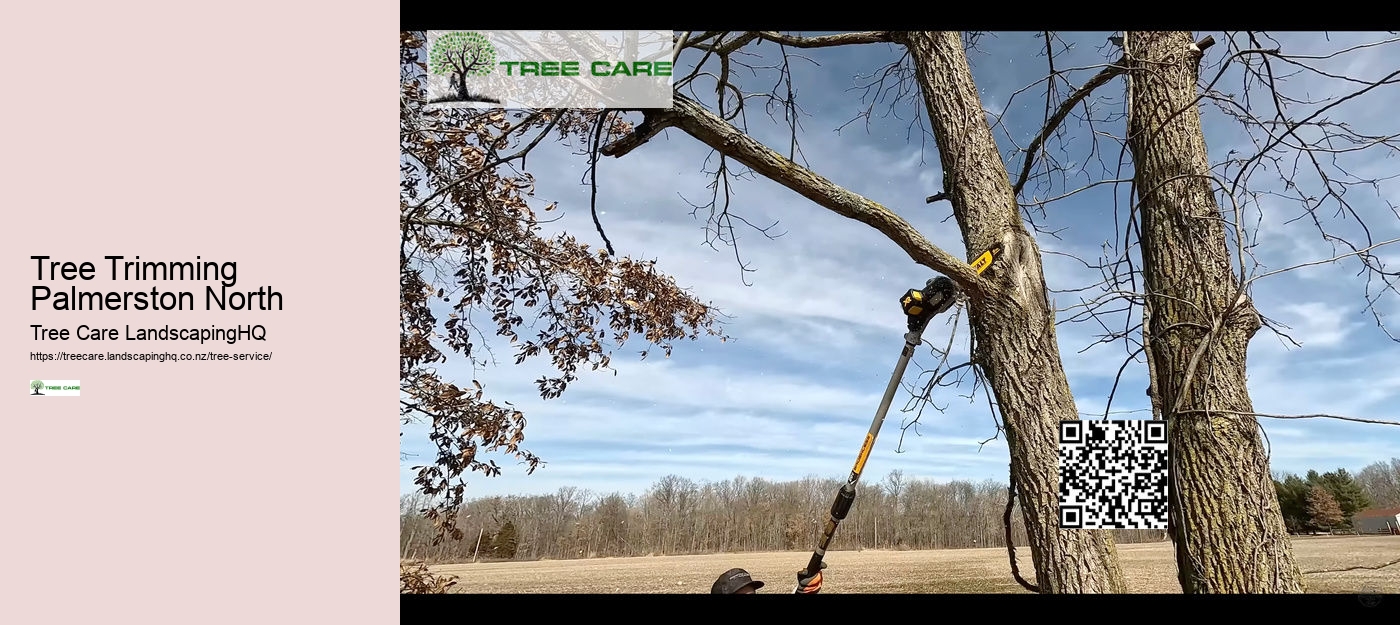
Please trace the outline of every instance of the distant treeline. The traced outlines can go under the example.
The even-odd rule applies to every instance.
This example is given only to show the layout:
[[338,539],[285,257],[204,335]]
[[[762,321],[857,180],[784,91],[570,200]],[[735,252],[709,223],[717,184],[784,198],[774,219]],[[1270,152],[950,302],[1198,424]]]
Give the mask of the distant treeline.
[[[463,507],[458,519],[466,538],[431,546],[431,523],[414,513],[422,506],[414,495],[403,498],[402,554],[439,562],[485,557],[522,559],[662,555],[801,549],[814,547],[841,480],[811,477],[786,482],[740,477],[715,483],[702,483],[669,474],[641,495],[595,494],[568,486],[551,495],[494,497],[473,500]],[[918,549],[1004,545],[1002,518],[1007,497],[1005,484],[956,482],[943,484],[905,477],[897,470],[877,484],[861,485],[854,505],[837,534],[831,549]],[[1013,520],[1013,539],[1019,545],[1027,544],[1018,513]],[[1159,538],[1162,532],[1141,532]]]
[[1294,533],[1348,530],[1353,528],[1353,516],[1358,512],[1374,507],[1400,507],[1400,458],[1394,458],[1388,463],[1376,463],[1369,466],[1356,476],[1352,476],[1345,468],[1320,474],[1316,470],[1308,471],[1304,477],[1290,474],[1275,478],[1275,486],[1283,516],[1289,531]]
[[[548,495],[479,498],[468,502],[458,514],[464,539],[432,545],[432,524],[418,513],[425,501],[418,495],[401,497],[401,556],[435,562],[456,562],[486,559],[554,559],[812,549],[842,480],[811,477],[786,482],[740,477],[715,483],[700,483],[678,475],[664,476],[642,495],[596,494],[570,486]],[[1003,519],[1007,498],[1007,485],[993,481],[940,483],[907,477],[895,470],[879,481],[860,486],[855,504],[836,535],[832,550],[1005,547]],[[1348,499],[1351,509],[1359,505],[1400,505],[1400,457],[1371,465],[1354,477],[1343,471],[1320,475],[1310,471],[1311,482],[1326,490],[1329,484],[1362,497]],[[1301,515],[1292,494],[1304,478],[1277,476],[1285,517],[1294,531],[1309,531],[1312,526]],[[1159,541],[1166,538],[1161,530],[1114,530],[1120,543]],[[1017,547],[1027,546],[1019,505],[1012,513],[1012,540]]]

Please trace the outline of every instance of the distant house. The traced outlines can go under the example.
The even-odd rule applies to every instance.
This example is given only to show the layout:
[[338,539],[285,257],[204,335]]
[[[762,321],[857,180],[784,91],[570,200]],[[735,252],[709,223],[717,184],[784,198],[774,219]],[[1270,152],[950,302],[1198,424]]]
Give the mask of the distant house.
[[1353,518],[1353,525],[1359,534],[1395,534],[1400,535],[1400,507],[1370,509],[1356,513]]

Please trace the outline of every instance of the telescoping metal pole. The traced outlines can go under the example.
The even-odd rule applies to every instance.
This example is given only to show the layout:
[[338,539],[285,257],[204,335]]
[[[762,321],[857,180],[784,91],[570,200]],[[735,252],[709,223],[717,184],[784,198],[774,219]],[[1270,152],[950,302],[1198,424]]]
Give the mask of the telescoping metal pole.
[[[855,488],[909,361],[917,347],[922,343],[922,335],[929,321],[952,306],[957,294],[957,287],[948,277],[941,276],[928,280],[923,290],[910,289],[901,299],[901,305],[908,319],[909,332],[905,336],[905,344],[855,464],[847,482],[840,488],[818,545],[805,568],[798,575],[800,581],[823,569],[823,559],[839,524],[847,515],[855,499]],[[1001,243],[994,244],[970,264],[979,276],[985,273],[1002,250]],[[794,594],[801,593],[800,583],[794,590]]]
[[[922,336],[930,320],[952,306],[956,296],[956,287],[950,279],[940,276],[929,280],[923,290],[909,290],[900,300],[908,319],[908,331],[905,335],[905,343],[854,466],[847,481],[839,490],[819,543],[807,565],[799,574],[799,578],[805,578],[822,569],[823,559],[839,524],[847,515],[855,499],[856,487],[910,359],[922,341]],[[800,585],[794,589],[794,594],[801,591]]]

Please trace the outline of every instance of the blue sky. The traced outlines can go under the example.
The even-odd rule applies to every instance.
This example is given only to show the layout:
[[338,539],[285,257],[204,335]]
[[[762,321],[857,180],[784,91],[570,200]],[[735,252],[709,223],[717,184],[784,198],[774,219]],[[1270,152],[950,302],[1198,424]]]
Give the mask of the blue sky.
[[[708,148],[678,130],[669,130],[628,156],[600,163],[600,219],[619,254],[658,259],[658,267],[727,314],[728,343],[705,339],[677,344],[672,357],[639,359],[640,342],[616,350],[612,372],[587,372],[559,399],[543,401],[533,385],[548,362],[508,363],[478,376],[493,399],[511,401],[528,416],[525,445],[548,463],[530,476],[513,459],[497,457],[503,476],[466,475],[469,497],[550,493],[563,486],[639,494],[667,473],[702,481],[746,476],[785,481],[809,475],[845,477],[897,359],[905,328],[897,297],[934,275],[866,225],[843,218],[760,176],[735,181],[732,210],[759,226],[778,222],[775,241],[739,225],[739,252],[754,271],[742,279],[731,248],[706,246],[705,217],[691,217],[691,205],[709,201]],[[1363,309],[1365,279],[1355,259],[1268,277],[1254,285],[1255,304],[1266,317],[1287,325],[1300,349],[1261,329],[1250,346],[1249,385],[1257,412],[1284,414],[1326,413],[1392,420],[1400,416],[1400,349]],[[805,114],[799,136],[805,163],[818,173],[895,211],[956,257],[966,253],[946,202],[925,204],[943,180],[934,143],[907,125],[922,103],[907,101],[892,115],[836,130],[864,108],[855,80],[899,58],[894,46],[876,45],[803,52],[812,62],[795,61],[794,82]],[[971,377],[962,388],[941,388],[935,399],[947,412],[926,411],[920,426],[901,433],[909,391],[899,393],[867,466],[865,479],[876,481],[892,470],[934,480],[1006,480],[1008,452],[1003,440],[978,445],[996,431],[984,397],[967,400]],[[1012,93],[1045,75],[1044,42],[1031,33],[997,33],[970,56],[986,110],[1005,116],[996,133],[1009,168],[1019,173],[1023,155],[1013,152],[1039,131],[1045,108],[1044,82],[1013,97]],[[1330,421],[1265,419],[1275,472],[1360,468],[1400,454],[1400,427]],[[588,212],[587,161],[564,146],[545,143],[529,159],[539,205],[558,201],[563,218],[547,226],[602,247]],[[1115,375],[1129,352],[1121,342],[1088,349],[1103,329],[1092,323],[1061,324],[1056,332],[1079,411],[1101,417]],[[1049,205],[1041,221],[1061,237],[1038,236],[1042,249],[1096,260],[1105,241],[1115,240],[1113,196],[1108,185]],[[1264,213],[1245,215],[1257,227],[1257,273],[1338,256],[1308,220],[1285,223],[1301,213],[1293,203],[1264,199]],[[1035,190],[1042,199],[1115,175],[1118,143],[1100,141],[1101,165],[1091,153],[1089,128],[1070,119],[1064,144],[1052,143],[1052,156],[1072,169],[1067,187]],[[1383,86],[1327,115],[1369,134],[1395,134],[1394,89]],[[1400,237],[1400,220],[1381,199],[1400,200],[1394,180],[1374,192],[1359,188],[1348,194],[1377,242]],[[1374,80],[1400,68],[1400,46],[1369,47],[1322,61],[1334,71]],[[1387,37],[1355,33],[1281,33],[1284,53],[1320,54]],[[1213,164],[1233,149],[1254,153],[1239,124],[1207,108],[1205,126]],[[1146,365],[1129,364],[1112,407],[1120,418],[1146,418]],[[1087,67],[1108,62],[1107,33],[1065,33],[1071,49],[1056,68]],[[1098,273],[1065,256],[1046,254],[1045,269],[1051,289],[1079,289],[1100,281]],[[409,425],[402,438],[401,493],[413,492],[413,467],[434,456],[423,427]],[[750,134],[786,154],[787,123],[770,120],[756,100],[748,117]],[[1292,78],[1287,88],[1315,99],[1356,87],[1309,73]],[[1119,78],[1096,91],[1100,117],[1121,113],[1124,83]],[[1383,160],[1379,148],[1354,158],[1372,177],[1400,172],[1400,161]],[[1227,52],[1224,33],[1213,33],[1219,43],[1209,51],[1201,74],[1211,78]],[[949,339],[951,312],[935,321],[924,338],[941,348]],[[916,355],[905,382],[936,361],[926,345]],[[958,328],[952,363],[967,359],[966,322]],[[762,70],[745,85],[761,91],[776,83],[774,72]],[[1122,119],[1095,122],[1094,132],[1123,135]],[[1377,250],[1391,268],[1400,267],[1400,243]],[[440,370],[467,385],[471,370],[451,363]],[[1400,299],[1392,293],[1376,302],[1382,312],[1400,313]],[[1091,68],[1067,74],[1076,87],[1098,71]],[[1074,293],[1054,294],[1059,309],[1079,303]],[[1230,93],[1240,81],[1229,73],[1219,88]],[[1323,222],[1346,234],[1355,224]],[[511,352],[495,341],[498,357]]]

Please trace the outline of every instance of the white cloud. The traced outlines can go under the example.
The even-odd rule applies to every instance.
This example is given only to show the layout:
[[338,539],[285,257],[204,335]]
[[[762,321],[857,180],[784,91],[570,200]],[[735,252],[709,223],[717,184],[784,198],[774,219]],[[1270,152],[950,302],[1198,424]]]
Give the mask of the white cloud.
[[1280,414],[1319,413],[1382,417],[1374,404],[1382,398],[1397,396],[1394,384],[1395,372],[1400,369],[1400,350],[1377,351],[1363,358],[1304,358],[1304,350],[1295,350],[1296,356],[1256,359],[1250,354],[1249,384],[1257,412]]
[[1286,304],[1281,307],[1287,313],[1281,319],[1292,328],[1288,334],[1305,347],[1325,348],[1338,346],[1342,344],[1353,329],[1362,324],[1358,322],[1344,320],[1344,311],[1350,312],[1350,308],[1342,308],[1334,304],[1323,302],[1308,302],[1299,304]]
[[[873,403],[846,418],[820,413],[775,418],[772,413],[716,408],[686,410],[684,406],[659,406],[644,408],[600,398],[544,402],[522,406],[530,416],[532,431],[527,435],[526,447],[545,457],[548,465],[536,473],[562,480],[562,476],[615,476],[625,467],[638,483],[647,483],[670,472],[701,479],[718,480],[741,474],[767,476],[773,479],[795,479],[808,473],[841,478],[852,462],[869,424]],[[999,475],[1004,469],[1007,450],[1001,441],[990,442],[978,453],[980,438],[962,433],[976,431],[981,422],[954,422],[939,414],[926,415],[921,436],[910,430],[901,444],[906,453],[894,453],[900,445],[900,416],[897,401],[869,462],[871,472],[900,468],[913,475]],[[533,484],[534,476],[524,478],[508,472],[506,477],[474,480],[474,492],[509,492],[519,484]]]
[[707,365],[688,367],[677,366],[670,361],[658,361],[653,363],[630,363],[619,366],[620,375],[600,378],[579,391],[642,402],[696,408],[704,407],[806,413],[815,411],[840,412],[869,406],[878,401],[879,392],[862,392],[833,384],[822,384],[812,380],[758,369],[740,370]]

